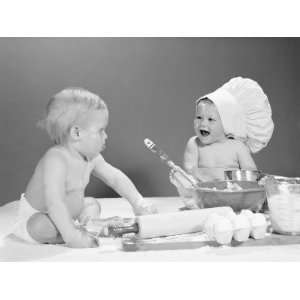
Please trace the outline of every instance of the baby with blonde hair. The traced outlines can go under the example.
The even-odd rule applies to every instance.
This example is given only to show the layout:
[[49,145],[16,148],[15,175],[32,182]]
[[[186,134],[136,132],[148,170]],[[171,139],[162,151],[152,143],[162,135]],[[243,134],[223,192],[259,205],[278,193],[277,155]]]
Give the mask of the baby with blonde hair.
[[91,174],[103,181],[123,197],[129,201],[136,215],[156,213],[156,209],[152,204],[147,202],[138,191],[130,179],[122,172],[107,162],[100,153],[104,148],[107,137],[106,130],[108,123],[109,114],[107,106],[103,100],[97,95],[81,88],[66,88],[52,97],[47,106],[47,117],[38,124],[48,132],[50,138],[56,143],[43,156],[39,161],[20,201],[18,220],[14,229],[14,234],[25,241],[33,243],[65,243],[71,247],[96,247],[99,242],[81,226],[76,226],[76,222],[82,224],[86,223],[90,218],[100,218],[101,207],[96,199],[84,196],[85,189],[90,179]]

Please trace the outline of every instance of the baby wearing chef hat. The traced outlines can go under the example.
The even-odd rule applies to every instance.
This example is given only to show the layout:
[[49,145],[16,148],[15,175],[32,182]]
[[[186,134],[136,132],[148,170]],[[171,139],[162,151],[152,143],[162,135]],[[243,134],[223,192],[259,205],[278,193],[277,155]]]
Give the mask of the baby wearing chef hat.
[[[224,179],[224,170],[241,169],[256,170],[256,165],[251,154],[259,151],[267,145],[272,135],[274,127],[271,109],[267,96],[257,82],[247,78],[237,77],[232,79],[216,90],[200,98],[196,102],[196,110],[194,122],[194,127],[196,135],[190,138],[187,143],[184,155],[184,166],[187,172],[202,181],[220,180]],[[171,177],[171,182],[179,188],[178,181],[180,182],[180,173],[177,178],[174,173]]]

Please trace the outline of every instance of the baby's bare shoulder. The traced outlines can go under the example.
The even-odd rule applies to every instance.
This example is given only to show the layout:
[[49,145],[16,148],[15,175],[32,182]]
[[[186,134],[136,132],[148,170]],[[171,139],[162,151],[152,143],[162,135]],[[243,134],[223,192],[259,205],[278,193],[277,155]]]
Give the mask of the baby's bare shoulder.
[[187,143],[186,147],[189,149],[194,150],[192,149],[197,149],[197,147],[201,147],[203,146],[200,141],[198,137],[197,136],[194,136],[190,137]]
[[240,151],[244,151],[248,149],[246,145],[242,141],[234,139],[228,139],[227,144],[228,146],[233,148],[234,149],[238,152]]
[[34,170],[34,172],[26,188],[25,194],[33,201],[36,202],[43,201],[44,193],[44,188],[47,184],[64,180],[66,173],[67,167],[65,158],[62,153],[58,150],[54,148],[51,148],[46,151],[37,164]]
[[45,165],[52,165],[50,164],[59,165],[65,165],[67,161],[67,153],[65,152],[61,149],[57,147],[50,147],[45,153],[41,160],[42,164]]

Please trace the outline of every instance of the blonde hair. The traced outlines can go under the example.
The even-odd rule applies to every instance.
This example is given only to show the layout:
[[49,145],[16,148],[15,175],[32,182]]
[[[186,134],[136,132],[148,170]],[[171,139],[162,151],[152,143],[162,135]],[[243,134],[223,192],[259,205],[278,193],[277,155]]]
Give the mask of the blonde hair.
[[77,119],[85,113],[91,110],[108,110],[106,104],[98,95],[91,92],[85,89],[77,87],[69,87],[59,92],[51,97],[47,105],[46,112],[46,118],[38,122],[38,126],[46,130],[52,140],[57,144],[61,143],[65,138],[69,132],[70,128],[74,125]]

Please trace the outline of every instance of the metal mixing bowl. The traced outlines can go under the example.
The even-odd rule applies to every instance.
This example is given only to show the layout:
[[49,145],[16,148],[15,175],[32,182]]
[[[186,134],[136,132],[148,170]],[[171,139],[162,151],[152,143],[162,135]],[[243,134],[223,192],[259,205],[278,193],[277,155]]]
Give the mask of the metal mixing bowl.
[[257,170],[244,170],[238,169],[236,170],[225,170],[224,173],[224,178],[225,180],[244,181],[259,181],[264,175],[261,171]]
[[228,185],[228,181],[213,181],[211,182],[202,182],[198,184],[198,187],[193,190],[193,192],[197,205],[201,208],[206,208],[224,206],[229,206],[235,211],[240,211],[243,209],[249,209],[253,211],[259,211],[261,208],[266,198],[266,195],[264,187],[259,185],[256,181],[230,181],[231,184],[237,184],[243,189],[239,190],[233,190],[231,191],[227,190]]

